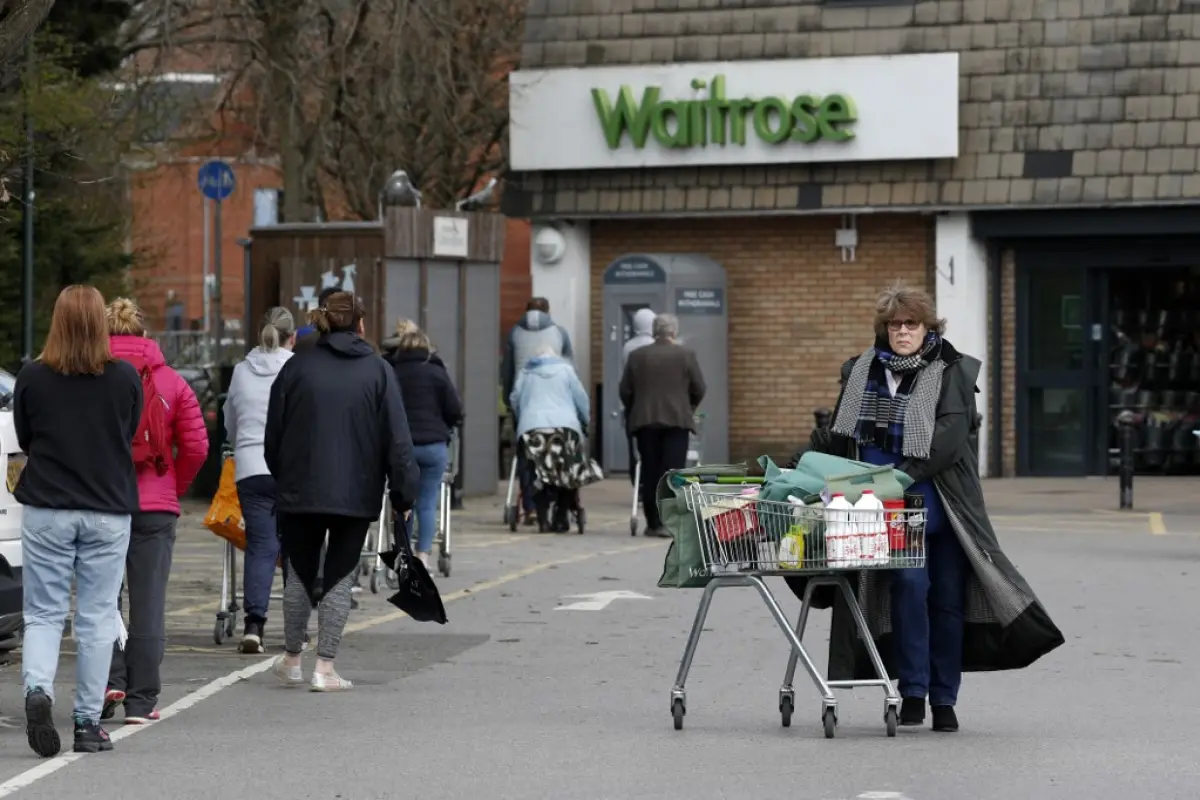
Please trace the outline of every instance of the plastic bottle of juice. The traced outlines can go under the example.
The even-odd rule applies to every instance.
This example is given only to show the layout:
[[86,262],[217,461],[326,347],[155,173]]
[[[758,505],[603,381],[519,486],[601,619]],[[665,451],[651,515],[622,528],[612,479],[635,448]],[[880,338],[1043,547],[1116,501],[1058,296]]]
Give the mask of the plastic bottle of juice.
[[857,553],[851,551],[852,543],[857,544],[854,540],[851,519],[852,506],[841,492],[832,496],[825,510],[827,563],[832,568],[844,568],[857,565]]
[[862,566],[875,566],[887,563],[890,559],[889,544],[883,504],[872,490],[864,490],[859,500],[854,506],[859,525],[860,557]]

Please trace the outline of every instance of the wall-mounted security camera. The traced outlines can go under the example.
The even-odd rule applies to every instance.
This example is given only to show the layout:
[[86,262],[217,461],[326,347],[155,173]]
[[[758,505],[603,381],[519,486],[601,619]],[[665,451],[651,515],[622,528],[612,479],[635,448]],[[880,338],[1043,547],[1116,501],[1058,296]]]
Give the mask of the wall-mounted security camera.
[[535,253],[538,260],[541,264],[551,265],[559,263],[565,255],[567,247],[565,236],[554,226],[542,226],[535,232],[533,240]]

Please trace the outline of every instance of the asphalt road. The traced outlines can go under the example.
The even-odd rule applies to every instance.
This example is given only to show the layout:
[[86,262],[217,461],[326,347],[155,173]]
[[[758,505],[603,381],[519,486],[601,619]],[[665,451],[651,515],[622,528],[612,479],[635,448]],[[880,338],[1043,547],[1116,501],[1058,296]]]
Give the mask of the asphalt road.
[[[904,728],[892,741],[884,737],[880,690],[842,694],[838,739],[822,738],[816,692],[797,678],[797,718],[783,729],[775,707],[788,647],[752,589],[719,592],[688,683],[688,713],[683,731],[672,730],[668,695],[700,593],[655,588],[665,543],[629,538],[626,519],[617,508],[594,512],[587,536],[509,535],[480,519],[455,555],[455,577],[440,582],[451,621],[445,628],[396,618],[378,596],[366,595],[344,642],[339,668],[358,685],[352,694],[321,695],[275,686],[263,660],[211,646],[210,613],[193,634],[176,631],[165,669],[167,719],[149,728],[120,728],[114,753],[40,761],[28,750],[19,717],[0,720],[0,797],[57,798],[79,795],[133,799],[239,797],[367,800],[402,797],[551,799],[788,797],[803,800],[995,800],[1015,798],[1193,798],[1200,795],[1200,762],[1195,758],[1200,687],[1188,671],[1200,666],[1194,611],[1200,572],[1200,536],[1177,523],[1167,535],[1152,535],[1141,520],[1005,515],[997,521],[1007,550],[1041,596],[1067,637],[1067,645],[1024,672],[967,675],[960,701],[961,733],[948,735]],[[600,610],[555,610],[588,594],[621,589],[650,599],[620,598]],[[19,671],[8,665],[0,682],[0,710],[19,711]],[[808,638],[815,658],[823,665],[827,615],[819,614]],[[776,582],[790,614],[799,604]]]

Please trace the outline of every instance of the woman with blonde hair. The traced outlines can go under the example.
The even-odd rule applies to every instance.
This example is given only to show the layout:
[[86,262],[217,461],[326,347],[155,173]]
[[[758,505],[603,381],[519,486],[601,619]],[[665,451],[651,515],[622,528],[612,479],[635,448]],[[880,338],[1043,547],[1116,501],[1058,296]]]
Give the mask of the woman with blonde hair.
[[[264,437],[264,460],[276,483],[279,526],[287,572],[283,600],[285,653],[273,664],[276,677],[287,685],[304,684],[301,660],[307,623],[314,605],[318,610],[317,662],[309,683],[313,691],[330,692],[350,689],[353,685],[334,670],[334,662],[352,603],[352,588],[369,526],[380,514],[386,481],[394,508],[400,515],[411,509],[416,496],[417,470],[402,397],[392,369],[364,338],[364,310],[353,294],[338,291],[324,301],[316,314],[319,337],[314,346],[290,357],[271,386]],[[321,593],[316,588],[318,571],[321,575]]]
[[160,668],[165,652],[165,607],[177,525],[181,511],[179,498],[184,495],[207,458],[209,439],[203,416],[193,390],[179,374],[168,366],[157,342],[147,337],[142,312],[132,300],[118,297],[105,309],[112,356],[132,365],[141,380],[144,404],[132,451],[136,471],[139,505],[133,515],[126,565],[126,580],[129,597],[129,637],[124,649],[114,645],[103,719],[111,718],[123,702],[125,724],[144,724],[158,720],[156,706],[161,690]]
[[276,485],[265,460],[264,439],[270,390],[283,367],[292,356],[297,337],[294,317],[286,308],[273,307],[263,317],[258,345],[235,368],[223,410],[226,438],[234,447],[236,485],[246,531],[246,548],[244,562],[244,580],[245,625],[240,649],[244,654],[264,653],[263,639],[271,591],[280,550],[275,511]]
[[103,298],[93,286],[72,285],[62,290],[56,301],[45,347],[38,358],[21,368],[14,391],[14,424],[19,446],[29,457],[13,495],[24,507],[22,523],[24,618],[22,664],[28,744],[40,757],[54,757],[62,747],[53,719],[54,687],[64,622],[70,608],[72,581],[76,587],[76,687],[73,713],[75,753],[112,750],[112,743],[100,722],[112,646],[119,636],[118,597],[130,534],[131,516],[140,510],[132,443],[142,415],[142,387],[135,369],[111,355]]
[[[414,447],[414,456],[419,472],[419,489],[415,511],[418,539],[415,549],[418,558],[428,565],[437,526],[439,493],[450,455],[448,445],[453,429],[462,423],[463,412],[462,403],[442,361],[436,354],[426,333],[410,320],[400,319],[393,336],[382,342],[384,357],[392,366],[400,387]],[[407,535],[412,536],[413,521],[410,517],[406,525]]]

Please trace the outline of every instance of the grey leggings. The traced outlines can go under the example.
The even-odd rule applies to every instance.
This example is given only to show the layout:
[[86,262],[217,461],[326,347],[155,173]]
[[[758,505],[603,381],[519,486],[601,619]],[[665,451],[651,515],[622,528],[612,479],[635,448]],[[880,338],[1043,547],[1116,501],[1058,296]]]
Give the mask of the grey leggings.
[[[323,659],[334,660],[352,605],[352,588],[356,577],[353,573],[342,578],[323,595],[317,606],[318,622],[317,656]],[[301,652],[312,608],[310,597],[298,575],[289,563],[283,598],[285,646],[289,654],[296,655]]]

